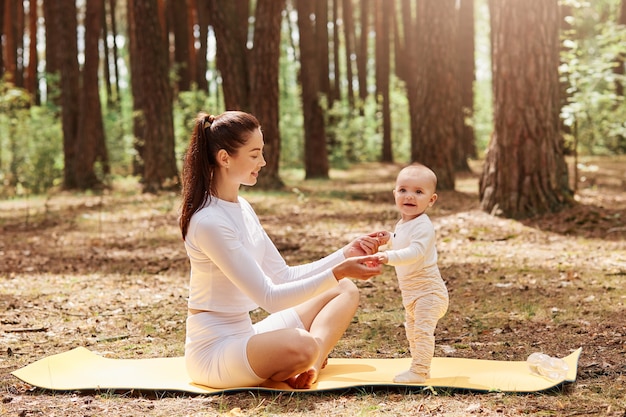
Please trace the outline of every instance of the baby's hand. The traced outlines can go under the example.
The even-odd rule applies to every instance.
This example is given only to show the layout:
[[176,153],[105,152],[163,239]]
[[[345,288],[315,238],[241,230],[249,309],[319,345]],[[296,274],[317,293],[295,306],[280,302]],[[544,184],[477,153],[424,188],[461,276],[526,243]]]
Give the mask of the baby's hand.
[[376,255],[378,256],[378,260],[380,264],[387,264],[388,262],[388,257],[386,253],[384,252],[380,252]]

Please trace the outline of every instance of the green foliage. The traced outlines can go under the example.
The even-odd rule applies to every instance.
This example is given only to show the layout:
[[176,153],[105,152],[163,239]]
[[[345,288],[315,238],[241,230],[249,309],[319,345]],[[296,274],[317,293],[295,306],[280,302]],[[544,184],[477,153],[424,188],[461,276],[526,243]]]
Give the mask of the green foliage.
[[624,97],[616,94],[616,84],[624,85],[626,81],[625,76],[614,73],[618,56],[626,57],[626,28],[617,24],[598,9],[591,9],[589,4],[577,3],[573,10],[573,16],[567,18],[573,28],[565,33],[564,46],[562,54],[561,79],[567,89],[567,103],[562,109],[561,116],[565,125],[570,128],[566,138],[568,147],[587,155],[602,154],[621,154],[626,152],[626,107],[624,103]]
[[182,160],[188,144],[194,121],[198,113],[202,111],[212,114],[218,114],[224,111],[223,105],[219,104],[215,97],[210,97],[208,93],[197,89],[195,86],[189,91],[180,92],[174,103],[173,115],[174,121],[175,143],[175,148],[176,158],[179,164],[179,169],[181,168]]
[[134,138],[132,120],[132,99],[128,93],[119,95],[120,100],[119,107],[114,105],[110,107],[103,105],[102,110],[105,135],[112,176],[127,176],[133,173],[132,167],[133,161],[136,156],[136,151],[134,148]]
[[28,193],[42,193],[59,183],[63,168],[62,137],[60,122],[54,108],[50,107],[31,106],[31,97],[25,90],[17,88],[6,82],[0,82],[0,197],[8,197]]

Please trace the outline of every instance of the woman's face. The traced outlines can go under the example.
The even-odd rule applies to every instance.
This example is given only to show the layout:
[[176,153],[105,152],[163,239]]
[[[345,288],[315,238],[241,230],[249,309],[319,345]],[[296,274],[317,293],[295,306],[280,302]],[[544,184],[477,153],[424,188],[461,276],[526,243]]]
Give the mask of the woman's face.
[[256,184],[260,169],[267,164],[263,155],[263,149],[264,145],[263,136],[261,130],[257,129],[249,135],[247,143],[240,148],[236,154],[230,156],[230,164],[228,170],[228,175],[235,181],[242,185],[251,186]]

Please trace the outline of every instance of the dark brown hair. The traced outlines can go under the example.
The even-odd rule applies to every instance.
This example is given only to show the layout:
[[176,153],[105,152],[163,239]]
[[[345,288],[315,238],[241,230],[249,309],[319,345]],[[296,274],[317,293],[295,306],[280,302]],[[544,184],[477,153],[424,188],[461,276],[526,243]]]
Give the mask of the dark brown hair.
[[258,121],[253,115],[239,111],[228,111],[216,116],[210,115],[203,112],[199,113],[196,119],[184,160],[182,172],[182,192],[181,213],[179,224],[183,239],[185,239],[190,220],[193,214],[207,203],[216,192],[213,177],[217,164],[216,156],[219,150],[223,149],[230,155],[235,155],[240,148],[247,143],[250,134],[261,127]]

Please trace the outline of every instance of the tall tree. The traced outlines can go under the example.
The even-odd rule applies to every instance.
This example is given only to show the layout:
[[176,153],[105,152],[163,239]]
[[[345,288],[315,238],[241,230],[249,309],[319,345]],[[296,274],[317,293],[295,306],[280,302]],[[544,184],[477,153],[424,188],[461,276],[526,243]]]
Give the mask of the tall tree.
[[196,81],[199,91],[208,91],[208,82],[207,78],[208,62],[207,58],[209,23],[209,16],[208,3],[205,1],[197,1],[197,9],[199,32],[199,38],[198,40],[199,46],[196,51],[197,55],[196,60],[197,65],[196,74]]
[[249,1],[239,0],[229,3],[210,0],[208,4],[208,19],[214,29],[217,42],[216,64],[221,76],[226,110],[241,110],[250,112],[256,115],[261,123],[264,133],[267,163],[259,180],[259,186],[266,188],[275,188],[283,186],[279,177],[280,141],[278,114],[279,105],[278,82],[282,12],[285,6],[285,0],[257,0],[256,4],[252,44],[248,46]]
[[177,84],[177,91],[189,91],[191,84],[191,65],[190,60],[191,52],[189,46],[189,40],[192,36],[191,29],[193,28],[189,25],[188,6],[186,1],[171,1],[168,4],[172,13],[171,15],[172,23],[172,29],[174,40],[174,59],[173,61]]
[[[622,79],[625,73],[625,65],[626,57],[624,53],[620,53],[616,59],[616,63],[614,71],[617,76],[615,84],[616,94],[619,97],[625,97],[624,92],[624,88]],[[620,10],[618,14],[618,24],[626,27],[626,0],[621,0],[620,5]]]
[[254,64],[250,66],[251,105],[250,110],[260,121],[264,134],[266,166],[261,172],[258,184],[264,189],[275,189],[283,187],[283,183],[279,175],[280,150],[279,111],[279,65],[281,38],[281,28],[282,14],[285,4],[285,0],[258,0],[256,6],[253,47],[251,54],[251,59]]
[[317,72],[317,57],[314,30],[314,4],[308,0],[297,0],[298,27],[300,38],[300,77],[304,123],[305,144],[305,178],[328,178],[329,170],[328,154],[326,140],[326,132],[323,113],[319,101],[319,76]]
[[55,0],[43,0],[43,8],[45,24],[44,26],[45,32],[45,53],[46,93],[46,100],[56,104],[60,101],[59,88],[60,67],[58,50],[61,46],[60,38],[60,31],[55,29],[57,24],[55,9],[58,4]]
[[[368,46],[369,40],[369,34],[370,28],[369,24],[370,18],[370,4],[371,0],[362,0],[359,2],[360,6],[360,25],[359,44],[356,50],[357,75],[359,83],[359,97],[363,103],[366,99],[368,94],[367,79]],[[352,7],[351,4],[344,7],[344,13],[348,13],[346,7],[350,9],[350,15],[352,12]],[[349,1],[350,0],[344,0],[344,4]],[[351,15],[350,18],[352,20]]]
[[382,115],[383,126],[381,162],[393,162],[391,131],[390,86],[390,32],[389,28],[392,27],[391,19],[392,19],[395,11],[394,2],[386,2],[386,0],[376,0],[375,15],[375,25],[376,35],[375,54],[376,100],[379,106],[379,110]]
[[247,40],[248,32],[249,0],[220,1],[216,0],[208,0],[211,23],[214,29],[217,45],[217,66],[221,74],[225,106],[227,110],[244,110],[250,108],[249,100],[250,95]]
[[168,61],[167,50],[164,51],[162,37],[163,31],[159,23],[157,5],[156,0],[132,0],[130,6],[132,10],[135,49],[130,52],[136,56],[130,63],[137,67],[130,72],[136,77],[130,81],[137,86],[133,91],[141,94],[139,112],[142,120],[143,164],[143,175],[144,191],[153,192],[176,185],[179,179],[176,163],[174,145],[173,112],[172,93],[168,80]]
[[[354,43],[355,45],[354,25],[352,1],[350,0],[343,0],[342,5],[344,32],[344,47],[346,63],[346,72],[347,96],[350,108],[354,108],[355,104],[353,84],[353,71],[352,56],[355,50]],[[357,59],[367,59],[364,57],[357,57]],[[369,0],[363,0],[364,3]]]
[[417,70],[413,76],[417,76],[416,89],[411,92],[416,95],[408,99],[414,103],[410,108],[412,122],[411,137],[411,160],[427,164],[438,176],[438,189],[454,189],[454,148],[458,142],[462,120],[462,114],[458,82],[457,32],[456,0],[441,0],[439,1],[423,1],[418,3],[417,18]]
[[79,108],[79,86],[80,72],[78,62],[77,33],[77,8],[74,0],[45,0],[52,2],[52,28],[57,28],[59,45],[55,50],[59,67],[61,97],[60,97],[63,139],[64,163],[64,173],[63,186],[68,189],[77,189],[76,167],[77,151],[76,145],[78,132]]
[[459,88],[464,121],[462,124],[459,139],[459,144],[455,148],[456,152],[455,157],[455,169],[458,171],[469,171],[468,158],[476,157],[475,135],[472,121],[474,114],[474,93],[475,71],[475,44],[474,39],[475,35],[474,24],[474,0],[460,0],[458,40],[459,72]]
[[87,0],[84,22],[85,29],[84,36],[85,55],[84,63],[81,73],[80,103],[78,129],[75,145],[77,156],[75,166],[76,170],[75,177],[77,187],[81,189],[89,189],[98,185],[102,181],[96,174],[95,165],[98,160],[101,164],[105,174],[110,172],[106,147],[99,91],[98,71],[100,60],[98,44],[101,37],[104,8],[104,0]]
[[[1,39],[4,33],[5,26],[4,24],[5,2],[7,0],[0,0],[0,39]],[[1,79],[4,75],[5,70],[4,63],[4,47],[3,49],[2,44],[0,41],[0,77]]]
[[340,21],[339,12],[339,0],[332,0],[333,7],[332,8],[333,12],[332,16],[333,38],[332,45],[333,43],[333,82],[331,86],[331,91],[328,98],[329,100],[329,107],[332,108],[335,100],[340,100],[341,98],[340,62],[340,57],[339,22]]
[[512,218],[521,218],[559,210],[572,201],[568,183],[568,172],[564,157],[559,118],[560,108],[558,67],[559,63],[559,12],[557,0],[490,0],[494,113],[494,130],[487,152],[479,189],[482,210]]
[[17,40],[20,35],[18,32],[18,27],[16,23],[17,19],[17,2],[9,0],[4,4],[4,47],[4,74],[7,80],[15,85],[19,86],[18,81],[18,49]]
[[330,54],[329,45],[328,20],[328,0],[315,0],[315,33],[318,61],[317,59],[318,66],[319,84],[320,92],[325,94],[327,98],[331,90],[330,77],[330,69],[329,58]]
[[28,67],[26,71],[24,84],[25,88],[31,95],[35,104],[40,104],[40,98],[38,84],[38,77],[37,34],[37,25],[38,9],[36,0],[30,0],[29,4],[28,19],[29,24],[28,27],[29,40],[28,55]]

